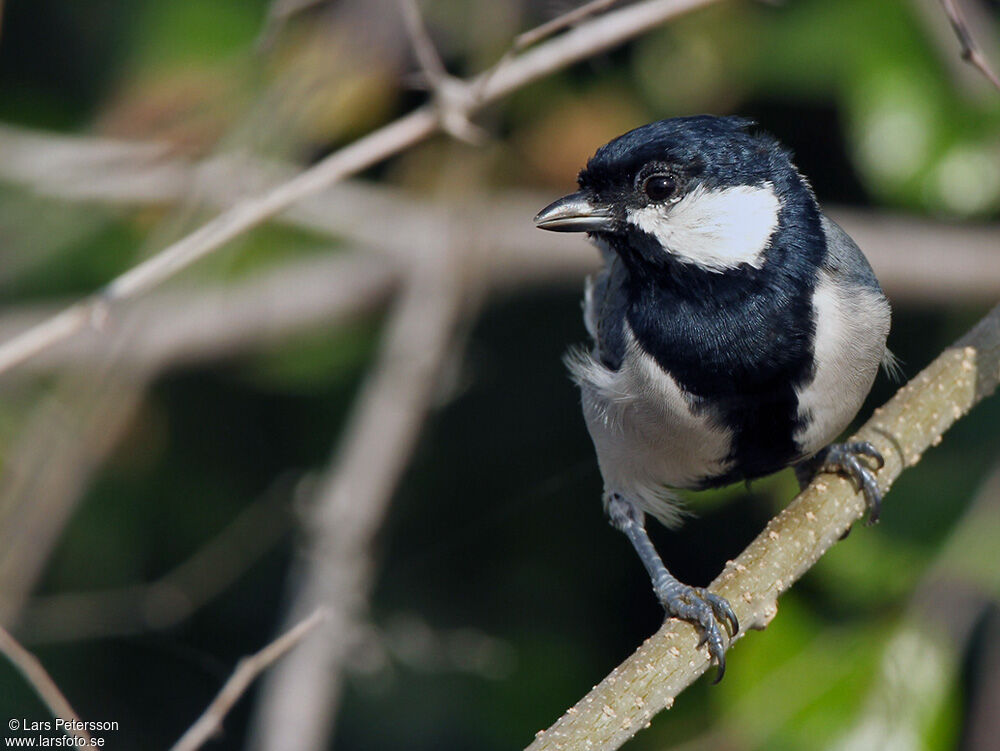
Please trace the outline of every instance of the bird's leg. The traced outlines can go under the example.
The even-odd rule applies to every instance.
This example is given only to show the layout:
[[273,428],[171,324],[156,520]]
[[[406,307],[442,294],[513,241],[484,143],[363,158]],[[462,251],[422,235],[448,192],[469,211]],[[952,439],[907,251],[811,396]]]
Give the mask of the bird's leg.
[[884,459],[877,449],[868,441],[831,444],[811,458],[795,466],[796,475],[803,489],[819,472],[832,472],[847,476],[853,480],[858,490],[863,492],[868,510],[867,524],[871,525],[878,521],[881,509],[882,492],[879,488],[873,471],[861,461],[861,457],[871,458],[876,464],[876,471],[884,466]]
[[709,653],[717,661],[718,671],[715,682],[721,680],[725,671],[725,647],[719,625],[723,625],[731,638],[739,632],[739,624],[736,616],[728,602],[723,598],[699,587],[692,587],[679,582],[666,568],[654,547],[644,526],[644,513],[632,502],[618,494],[614,493],[609,496],[607,508],[612,525],[625,534],[630,540],[651,578],[653,589],[669,617],[676,617],[699,627],[703,633],[701,644],[708,644]]

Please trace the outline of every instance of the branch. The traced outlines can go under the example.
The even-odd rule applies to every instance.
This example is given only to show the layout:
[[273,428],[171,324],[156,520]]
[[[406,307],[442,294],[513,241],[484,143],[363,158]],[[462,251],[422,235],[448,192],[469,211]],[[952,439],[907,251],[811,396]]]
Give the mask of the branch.
[[[418,255],[437,238],[452,236],[474,263],[485,266],[491,293],[501,293],[531,284],[576,282],[595,267],[598,258],[591,247],[562,235],[538,233],[524,218],[545,201],[545,196],[499,195],[480,204],[442,208],[393,191],[346,184],[302,204],[295,215],[310,227],[334,234],[342,231],[373,243],[381,232],[388,254],[350,248],[294,261],[235,281],[153,293],[129,306],[127,327],[110,323],[103,332],[87,330],[43,352],[10,376],[31,376],[71,366],[98,367],[114,354],[117,368],[151,373],[186,363],[216,359],[267,346],[291,334],[322,325],[339,324],[381,307],[398,287],[407,270],[403,251]],[[891,299],[897,302],[948,303],[959,297],[967,302],[991,301],[1000,297],[1000,254],[995,253],[1000,234],[994,226],[957,225],[886,213],[836,209],[830,213],[864,249]],[[0,338],[8,338],[51,316],[52,305],[9,309],[0,316]],[[374,220],[378,215],[395,217],[391,230]],[[469,227],[476,229],[476,237],[464,233]],[[950,248],[947,258],[940,253],[940,247]]]
[[111,303],[131,298],[152,289],[245,232],[284,211],[292,205],[441,131],[447,118],[470,116],[482,107],[542,77],[615,46],[675,16],[712,3],[717,0],[647,0],[594,19],[524,53],[470,81],[455,81],[448,112],[443,115],[438,104],[426,105],[344,147],[288,181],[260,195],[241,201],[192,233],[112,281],[97,294],[69,308],[53,318],[0,345],[0,374],[55,344],[90,326],[105,321]]
[[[968,552],[994,550],[1000,535],[1000,466],[996,466],[952,530],[933,563],[917,585],[906,615],[884,648],[877,673],[858,714],[850,728],[831,739],[826,748],[830,751],[851,751],[870,748],[890,748],[913,747],[915,739],[924,739],[947,699],[954,678],[960,671],[965,649],[981,617],[1000,597],[1000,567],[988,556],[970,556]],[[988,748],[972,744],[970,748]]]
[[79,723],[80,719],[56,684],[40,662],[34,655],[17,642],[7,630],[0,626],[0,651],[23,676],[54,717],[66,721],[70,729],[66,732],[84,740],[88,745],[92,742],[89,733],[80,726],[68,723]]
[[[475,232],[468,249],[482,249],[480,261],[491,263],[491,283],[502,286],[575,279],[595,269],[595,252],[577,239],[556,233],[539,233],[526,219],[551,199],[551,195],[514,191],[443,205],[406,191],[349,180],[302,200],[279,217],[293,225],[390,253],[400,261],[400,268],[392,269],[385,259],[332,260],[328,270],[320,260],[312,271],[324,278],[306,287],[319,291],[320,282],[350,291],[350,266],[337,270],[335,265],[356,263],[365,288],[374,275],[386,280],[400,276],[414,255],[454,234],[457,225]],[[168,157],[162,145],[37,133],[0,125],[0,177],[23,184],[36,193],[72,201],[99,201],[128,206],[184,200],[195,182],[207,201],[221,208],[240,201],[242,186],[276,186],[293,174],[291,166],[240,156],[217,157],[198,163]],[[905,215],[834,207],[828,211],[862,247],[892,299],[950,302],[957,296],[990,302],[1000,297],[1000,255],[995,252],[1000,236],[996,226],[975,223],[957,224]],[[296,268],[304,280],[309,278],[308,261],[273,273],[291,283]],[[278,316],[300,306],[291,300],[282,303],[270,292],[266,293]],[[150,302],[165,329],[173,317],[164,307]],[[200,304],[187,293],[184,299],[172,298],[183,309],[187,302]],[[14,334],[0,322],[0,339]],[[940,253],[940,247],[950,248],[946,257]],[[222,292],[223,305],[231,293]]]
[[518,36],[512,48],[513,52],[521,51],[592,16],[602,12],[621,1],[622,0],[593,0],[550,20]]
[[[324,320],[326,306],[348,312],[351,306],[337,307],[341,294],[375,300],[388,292],[414,257],[462,228],[471,228],[475,237],[466,243],[469,251],[482,250],[478,262],[491,264],[490,282],[497,287],[577,279],[595,268],[596,256],[587,244],[559,233],[539,233],[526,219],[552,196],[515,191],[444,205],[402,190],[350,180],[314,194],[289,209],[279,218],[299,227],[393,254],[399,268],[386,258],[347,257],[302,261],[204,295],[218,298],[219,316],[235,326],[233,340],[252,339],[255,326],[261,337]],[[37,133],[0,125],[0,178],[20,183],[39,194],[72,201],[100,201],[124,206],[156,204],[186,199],[193,183],[214,206],[229,207],[240,200],[243,186],[276,186],[293,174],[290,166],[237,156],[217,157],[196,164],[168,156],[162,145]],[[947,223],[906,215],[832,207],[829,212],[863,248],[892,300],[951,302],[956,296],[988,303],[1000,297],[1000,231],[992,225]],[[181,331],[191,331],[193,356],[209,355],[209,331],[219,334],[217,345],[230,352],[222,324],[216,326],[212,316],[205,317],[205,333],[199,336],[185,321],[187,308],[205,304],[196,290],[144,302],[134,314],[144,318],[149,312],[152,329],[135,343],[136,353],[171,338],[177,352],[164,358],[185,358]],[[92,332],[36,361],[45,370],[82,352],[103,352],[101,333]],[[27,328],[28,316],[0,320],[0,339],[8,339]],[[253,308],[251,294],[261,294],[261,308],[268,307],[276,322],[274,331],[264,324],[266,311]],[[305,295],[286,297],[278,291],[302,283]],[[333,285],[330,297],[323,303],[322,285]],[[29,323],[40,323],[37,311]],[[178,336],[162,338],[171,330]],[[949,247],[946,258],[939,248]],[[233,320],[227,311],[233,305]]]
[[[826,736],[813,746],[831,751],[870,751],[874,749],[917,748],[951,694],[951,690],[981,616],[1000,596],[1000,570],[993,557],[969,552],[992,550],[1000,536],[1000,462],[981,485],[912,590],[909,604],[892,635],[885,639],[866,694],[848,728]],[[837,624],[815,632],[807,643],[787,654],[786,658],[747,677],[738,699],[727,704],[704,733],[669,747],[669,751],[711,751],[719,749],[766,749],[779,745],[775,738],[807,708],[821,702],[833,686],[857,671],[858,660],[829,658],[854,637]],[[821,664],[822,680],[801,681],[801,676],[815,672]],[[991,675],[980,659],[978,673]],[[990,748],[987,743],[969,748]],[[780,704],[773,703],[777,695],[782,697]],[[963,724],[970,726],[968,713]]]
[[224,718],[256,678],[296,646],[326,618],[324,609],[317,609],[309,617],[253,655],[242,659],[234,672],[219,693],[200,717],[171,748],[171,751],[194,751],[200,747],[221,729]]
[[419,83],[432,92],[434,105],[438,113],[441,129],[455,139],[475,146],[482,145],[486,139],[486,132],[469,121],[469,109],[465,104],[468,94],[463,82],[448,74],[443,62],[426,28],[416,0],[399,0],[406,30],[421,70]]
[[[924,451],[936,444],[950,426],[995,389],[1000,378],[1000,306],[995,307],[981,322],[910,381],[860,429],[855,439],[872,441],[887,461],[877,478],[882,491],[887,491],[905,467],[916,465]],[[528,747],[532,751],[585,748],[605,751],[618,748],[663,709],[671,707],[676,696],[708,669],[710,662],[706,649],[698,646],[699,636],[692,625],[671,618],[633,654]],[[728,599],[744,628],[763,629],[777,613],[777,600],[864,514],[864,501],[847,479],[826,475],[819,477],[770,523],[756,540],[716,578],[710,589]]]
[[304,751],[326,747],[341,689],[343,668],[356,639],[372,576],[371,546],[434,399],[446,360],[453,354],[457,326],[480,284],[474,269],[464,269],[457,254],[447,248],[414,270],[387,324],[379,357],[357,399],[343,439],[319,485],[315,508],[306,527],[308,535],[298,571],[291,573],[296,586],[291,618],[318,606],[326,606],[331,616],[321,639],[314,640],[271,674],[264,686],[253,735],[253,748]]
[[[10,375],[31,375],[71,366],[97,368],[114,356],[116,367],[123,371],[152,373],[189,362],[216,359],[283,341],[290,335],[314,327],[347,323],[382,307],[397,288],[404,271],[400,264],[376,254],[341,250],[300,260],[233,282],[181,290],[164,290],[140,300],[129,307],[127,325],[109,324],[104,332],[86,331],[47,350]],[[5,312],[0,318],[0,336],[22,330],[49,313],[37,306]]]
[[62,530],[83,494],[89,480],[130,422],[144,395],[146,382],[140,375],[117,373],[112,356],[103,365],[85,374],[73,372],[64,377],[31,413],[12,444],[5,447],[3,464],[0,470],[0,623],[8,624],[14,621],[26,598],[43,572],[45,564]]
[[942,6],[955,33],[961,45],[961,58],[979,71],[1000,91],[1000,78],[992,69],[976,43],[969,29],[963,13],[956,0],[940,0]]

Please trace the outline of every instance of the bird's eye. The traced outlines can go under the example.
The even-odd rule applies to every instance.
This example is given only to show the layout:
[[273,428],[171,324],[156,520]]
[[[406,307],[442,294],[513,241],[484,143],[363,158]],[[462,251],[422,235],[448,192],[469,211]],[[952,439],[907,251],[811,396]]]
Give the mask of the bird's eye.
[[648,198],[655,202],[663,201],[673,195],[676,189],[676,182],[671,176],[664,174],[655,174],[647,178],[643,183],[643,189]]

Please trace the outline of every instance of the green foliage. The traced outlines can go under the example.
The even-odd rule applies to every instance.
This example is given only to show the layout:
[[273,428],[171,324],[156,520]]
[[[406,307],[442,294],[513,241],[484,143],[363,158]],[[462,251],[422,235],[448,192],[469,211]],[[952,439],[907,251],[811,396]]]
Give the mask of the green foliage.
[[205,0],[201,2],[143,2],[135,13],[132,47],[136,65],[153,69],[218,62],[234,55],[244,56],[252,46],[260,30],[267,4],[261,0],[234,2],[230,0]]

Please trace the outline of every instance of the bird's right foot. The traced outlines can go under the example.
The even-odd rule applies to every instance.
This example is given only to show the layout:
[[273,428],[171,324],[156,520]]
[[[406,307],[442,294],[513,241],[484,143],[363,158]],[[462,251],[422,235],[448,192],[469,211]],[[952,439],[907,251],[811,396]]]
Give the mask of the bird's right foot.
[[724,675],[726,666],[725,659],[726,646],[722,634],[724,628],[730,640],[739,633],[739,622],[732,608],[726,599],[703,588],[683,585],[671,576],[661,580],[654,585],[654,591],[665,609],[667,617],[674,617],[692,624],[702,632],[702,639],[699,645],[707,644],[709,653],[718,665],[718,671],[713,683],[718,683]]

